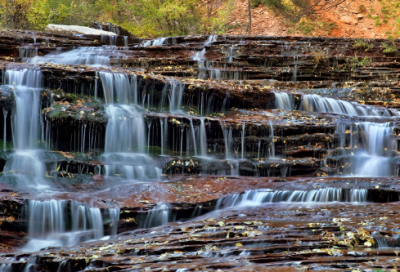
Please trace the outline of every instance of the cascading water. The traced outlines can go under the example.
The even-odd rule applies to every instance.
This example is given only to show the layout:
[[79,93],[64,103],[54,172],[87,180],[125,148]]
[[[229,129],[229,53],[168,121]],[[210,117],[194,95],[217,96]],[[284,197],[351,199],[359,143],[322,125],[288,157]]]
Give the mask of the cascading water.
[[160,109],[164,109],[167,105],[167,100],[170,113],[183,113],[182,108],[182,101],[185,88],[185,84],[177,81],[172,80],[169,82],[170,83],[165,85],[162,92],[162,96],[160,105]]
[[143,44],[143,47],[154,46],[162,46],[165,42],[168,39],[165,37],[161,37],[163,38],[157,38],[153,40],[147,41]]
[[365,150],[356,155],[356,169],[358,169],[356,175],[368,177],[375,176],[390,176],[394,174],[394,168],[390,160],[396,156],[397,158],[397,143],[393,133],[394,128],[388,123],[381,124],[373,123],[363,123],[359,126],[361,131],[363,142],[364,142]]
[[171,212],[171,206],[167,204],[161,203],[159,204],[158,204],[149,211],[146,215],[139,218],[139,227],[142,228],[149,228],[165,224],[173,220]]
[[104,99],[106,104],[121,104],[132,103],[136,106],[138,103],[137,82],[136,75],[130,75],[118,73],[98,72],[103,86]]
[[192,57],[193,60],[197,61],[199,73],[198,76],[198,78],[203,79],[207,78],[206,77],[205,57],[206,50],[205,48],[201,51],[199,51],[195,53],[194,54]]
[[40,190],[50,187],[45,180],[45,165],[40,161],[41,152],[38,148],[43,128],[40,97],[42,89],[42,74],[39,70],[33,69],[26,69],[22,70],[6,70],[5,83],[13,86],[14,90],[15,103],[15,107],[12,114],[12,127],[13,143],[15,151],[8,159],[4,167],[3,182],[22,187],[28,187]]
[[264,203],[291,202],[335,202],[366,202],[368,190],[364,189],[353,189],[331,188],[324,189],[319,189],[307,191],[283,191],[261,190],[251,190],[241,194],[237,194],[217,200],[216,209],[227,207],[245,206],[252,205],[260,205]]
[[146,131],[144,119],[141,112],[136,109],[133,105],[137,105],[138,97],[136,77],[123,74],[100,72],[100,78],[102,82],[104,98],[107,105],[105,110],[109,117],[106,130],[105,152],[102,157],[106,164],[104,167],[106,176],[122,176],[126,180],[132,180],[136,179],[141,180],[156,179],[160,179],[161,175],[161,169],[153,166],[151,158],[145,153],[146,139],[145,135]]
[[386,110],[388,109],[370,107],[361,105],[355,102],[350,102],[332,98],[323,97],[319,95],[313,94],[303,94],[301,98],[300,110],[312,112],[321,112],[343,114],[355,116],[384,116],[388,117],[393,116],[398,116],[399,112],[395,110]]
[[275,107],[278,109],[286,110],[291,111],[289,110],[294,110],[294,101],[292,96],[286,93],[282,92],[283,93],[275,93]]
[[212,44],[212,43],[217,41],[218,36],[216,35],[210,35],[205,43],[205,46],[208,46]]
[[[64,200],[52,200],[42,201],[30,200],[26,211],[29,221],[29,227],[28,242],[23,249],[25,251],[36,251],[46,247],[56,247],[73,245],[79,242],[94,239],[101,239],[104,235],[104,229],[103,216],[99,208],[87,207],[78,202],[73,201],[69,202]],[[108,209],[108,217],[112,225],[117,225],[119,218],[119,209]],[[111,234],[116,234],[116,230],[112,229]]]
[[57,52],[44,56],[37,56],[32,58],[28,60],[29,63],[36,64],[52,63],[57,64],[81,65],[94,66],[110,66],[110,58],[121,58],[125,56],[116,46],[110,47],[105,46],[105,47],[96,48],[94,47],[84,47],[72,50],[72,51],[61,53]]

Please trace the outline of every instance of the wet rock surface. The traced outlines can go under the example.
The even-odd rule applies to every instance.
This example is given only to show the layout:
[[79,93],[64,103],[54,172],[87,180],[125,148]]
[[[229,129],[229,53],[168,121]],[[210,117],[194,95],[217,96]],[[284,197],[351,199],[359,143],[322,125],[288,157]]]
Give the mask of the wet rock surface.
[[399,41],[293,37],[224,36],[188,36],[142,40],[131,36],[113,24],[97,24],[96,28],[116,33],[115,38],[98,35],[71,35],[47,32],[0,31],[0,135],[0,264],[0,271],[295,271],[304,270],[378,271],[397,270],[399,183],[399,83],[399,55],[384,50],[389,42],[396,47]]

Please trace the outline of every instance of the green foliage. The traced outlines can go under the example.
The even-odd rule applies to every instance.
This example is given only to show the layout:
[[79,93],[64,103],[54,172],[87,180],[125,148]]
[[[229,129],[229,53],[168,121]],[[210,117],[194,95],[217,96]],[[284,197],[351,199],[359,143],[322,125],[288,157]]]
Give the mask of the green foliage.
[[307,21],[300,21],[297,25],[297,29],[301,32],[306,35],[310,35],[314,30],[314,26],[311,22]]
[[51,23],[58,24],[67,24],[88,25],[98,14],[92,8],[93,6],[89,0],[84,0],[76,2],[72,0],[0,0],[0,25],[11,28],[26,29],[43,30],[47,24]]
[[[213,10],[207,7],[205,14],[208,16],[203,16],[201,23],[202,32],[209,34],[222,34],[229,30],[238,26],[239,25],[230,25],[229,23],[230,15],[234,8],[234,0],[228,0],[219,6],[219,8],[217,11]],[[216,16],[211,15],[215,12]]]
[[334,22],[330,22],[321,21],[317,22],[317,24],[321,30],[325,31],[330,35],[334,29],[338,29],[338,25]]
[[362,49],[365,51],[368,51],[374,48],[374,45],[371,43],[366,42],[368,41],[361,39],[359,39],[355,41],[354,42],[352,46],[353,48]]
[[68,0],[0,0],[0,26],[11,28],[43,30],[48,23],[61,24],[89,25],[93,21],[106,21],[120,25],[137,36],[144,37],[183,35],[194,33],[223,33],[229,29],[229,18],[234,5],[232,0],[223,1],[222,4],[216,0],[211,0],[216,8],[210,12],[195,0],[138,0],[134,1],[128,0],[82,0],[78,1]]
[[50,10],[47,4],[46,0],[42,1],[37,1],[31,6],[30,11],[26,13],[26,18],[29,23],[31,29],[36,29],[40,30],[45,28],[45,26],[49,23],[48,16]]
[[[138,0],[126,7],[132,17],[136,19],[136,24],[128,28],[134,35],[141,36],[161,36],[184,35],[191,33],[199,32],[201,17],[201,12],[197,6],[197,0],[166,0],[162,1],[156,0]],[[107,2],[109,1],[101,0],[98,2]]]
[[30,9],[34,2],[33,0],[0,0],[0,21],[1,26],[9,28],[27,28],[29,25],[26,14]]
[[77,101],[78,98],[77,95],[76,95],[72,93],[68,94],[66,96],[68,102],[73,102]]
[[392,53],[396,53],[398,50],[398,49],[395,43],[393,42],[389,43],[386,43],[382,44],[383,49],[383,53],[392,54]]
[[365,57],[361,59],[356,56],[355,56],[351,58],[346,58],[346,62],[348,66],[349,66],[351,70],[353,70],[358,67],[364,67],[372,63],[372,59],[367,57]]

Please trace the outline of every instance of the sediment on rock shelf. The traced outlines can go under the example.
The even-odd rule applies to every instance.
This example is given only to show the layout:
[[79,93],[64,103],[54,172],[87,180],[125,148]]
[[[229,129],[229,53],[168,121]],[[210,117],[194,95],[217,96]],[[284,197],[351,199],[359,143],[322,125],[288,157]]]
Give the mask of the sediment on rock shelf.
[[118,34],[111,36],[62,34],[48,32],[0,31],[0,208],[2,212],[0,234],[0,271],[190,271],[311,270],[396,269],[398,240],[399,171],[399,56],[382,53],[383,40],[369,40],[372,50],[366,51],[354,46],[355,40],[332,38],[233,36],[183,36],[141,40],[110,24],[96,24],[94,27]]

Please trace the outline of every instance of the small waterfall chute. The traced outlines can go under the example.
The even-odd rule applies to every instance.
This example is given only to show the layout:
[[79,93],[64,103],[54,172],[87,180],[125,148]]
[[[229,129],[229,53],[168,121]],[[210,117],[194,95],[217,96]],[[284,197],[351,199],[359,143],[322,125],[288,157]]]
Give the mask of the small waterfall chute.
[[294,101],[293,96],[283,92],[279,93],[275,93],[275,107],[278,109],[286,110],[291,111],[289,110],[294,110]]
[[318,189],[306,191],[299,190],[295,191],[285,191],[259,190],[249,190],[242,194],[237,194],[217,200],[216,209],[218,209],[225,207],[231,207],[253,205],[260,205],[266,203],[275,203],[284,202],[291,203],[302,202],[306,203],[313,202],[366,202],[368,190],[364,189],[353,189],[331,188],[327,188],[323,189]]
[[[25,251],[36,251],[46,247],[56,247],[73,245],[79,242],[95,239],[101,239],[104,235],[104,222],[102,213],[99,208],[88,207],[76,201],[54,200],[42,201],[30,200],[27,205],[27,215],[29,219],[29,225],[28,242],[23,249]],[[112,232],[115,235],[119,217],[119,209],[108,209],[110,224],[114,225]]]

